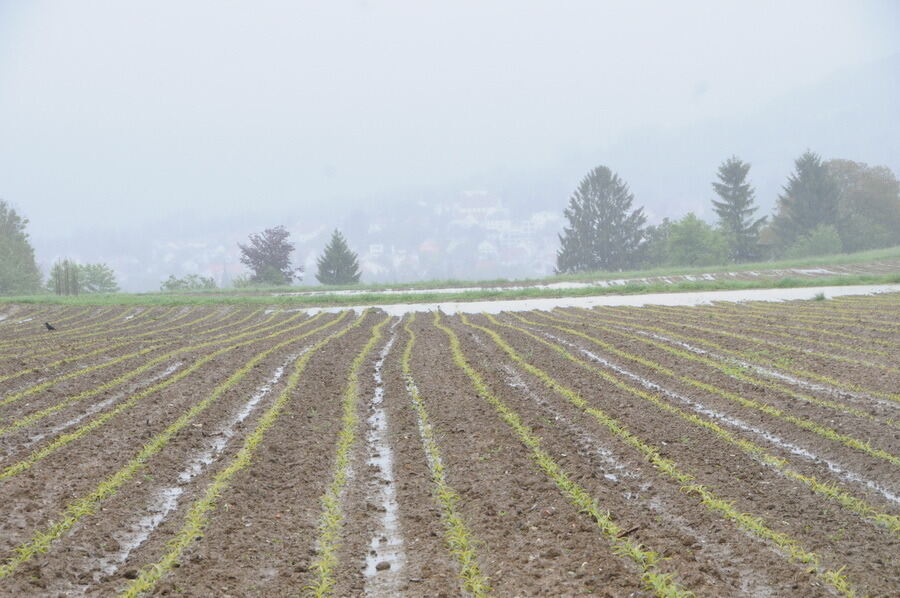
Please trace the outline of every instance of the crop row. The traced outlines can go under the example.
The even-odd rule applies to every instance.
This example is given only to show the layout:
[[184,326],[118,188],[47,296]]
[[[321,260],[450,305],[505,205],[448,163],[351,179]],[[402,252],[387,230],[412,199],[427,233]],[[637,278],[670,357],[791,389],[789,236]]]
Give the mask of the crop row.
[[[754,409],[774,418],[782,420],[832,441],[839,443],[872,456],[900,466],[900,458],[884,450],[872,447],[870,443],[856,438],[810,420],[792,415],[769,404],[745,397],[712,384],[674,371],[641,356],[623,351],[608,343],[567,326],[571,326],[573,322],[551,316],[541,316],[554,322],[554,327],[588,340],[593,344],[631,361],[638,363],[670,378],[684,383],[695,388],[711,393],[749,409]],[[741,368],[719,362],[704,356],[648,338],[600,325],[588,320],[587,325],[605,333],[636,341],[645,345],[654,347],[679,358],[712,367],[734,378],[756,384],[777,388],[778,386],[742,372]],[[865,416],[869,414],[839,403],[809,397],[807,401],[822,406],[839,410],[852,415]],[[529,324],[538,323],[515,316]]]
[[840,402],[800,392],[786,384],[771,379],[772,373],[747,362],[717,354],[707,350],[699,349],[683,341],[675,339],[670,331],[644,324],[638,330],[636,325],[623,326],[621,320],[603,318],[598,315],[557,310],[557,314],[565,315],[568,320],[540,313],[541,317],[568,324],[584,324],[608,334],[636,341],[645,345],[655,347],[690,361],[703,364],[718,370],[733,379],[769,389],[801,401],[871,421],[900,428],[900,421],[893,420],[890,416],[877,416],[865,410]]
[[[242,333],[229,338],[230,344],[196,359],[192,364],[160,382],[132,395],[127,399],[116,404],[114,408],[97,416],[86,424],[73,431],[60,436],[41,448],[34,451],[23,459],[0,470],[0,482],[29,469],[37,462],[51,455],[72,442],[87,435],[133,406],[143,399],[168,387],[185,378],[217,358],[238,348],[273,339],[284,334],[292,332],[308,324],[312,319],[284,329],[280,324],[277,331],[261,336],[256,336],[260,331]],[[208,341],[198,346],[176,350],[179,351],[188,351],[219,344],[219,341]],[[113,381],[86,392],[97,393],[119,382]],[[234,341],[249,336],[253,338],[236,342]],[[26,423],[18,426],[31,424],[33,420],[29,419]],[[61,402],[69,404],[71,399],[65,399]],[[58,404],[48,409],[57,410]]]
[[445,532],[445,540],[451,553],[459,568],[459,574],[463,582],[463,589],[476,598],[489,595],[491,590],[488,579],[482,572],[478,564],[478,556],[475,548],[476,542],[458,507],[461,498],[448,481],[439,445],[429,419],[427,407],[415,381],[411,366],[411,358],[416,342],[416,337],[411,326],[416,317],[415,312],[404,321],[404,330],[409,337],[401,357],[401,368],[414,411],[434,490],[434,495],[440,509]]
[[[271,346],[251,358],[203,399],[196,403],[161,432],[152,437],[123,467],[97,485],[93,491],[69,503],[59,516],[15,549],[14,556],[0,566],[0,579],[8,576],[23,564],[47,550],[49,546],[85,517],[93,515],[103,502],[111,497],[169,443],[174,436],[190,424],[225,393],[236,385],[264,359],[275,352],[335,326],[346,317],[346,313],[324,324]],[[329,342],[345,334],[350,328],[346,327],[314,344],[299,360],[292,380],[295,387],[303,368],[315,352]]]
[[[825,384],[852,393],[860,393],[900,403],[900,394],[864,387],[858,384],[795,365],[793,357],[801,358],[805,355],[811,355],[835,362],[833,369],[838,370],[842,367],[840,363],[845,362],[858,366],[870,365],[841,356],[831,356],[797,347],[791,347],[724,331],[691,325],[671,318],[661,320],[665,328],[646,324],[646,319],[632,313],[617,311],[611,314],[613,319],[632,328],[654,331],[681,340],[697,344],[746,361],[785,371],[797,376]],[[690,329],[708,335],[721,335],[741,341],[746,341],[759,347],[758,351],[750,351],[731,348],[715,342],[704,336],[687,335],[679,330]],[[789,353],[787,357],[772,354],[772,347],[783,349]],[[591,311],[578,310],[587,313],[595,313]],[[597,314],[608,313],[599,310]]]
[[[193,338],[207,336],[226,328],[230,331],[214,336],[206,342],[177,349],[143,364],[139,367],[114,380],[103,385],[102,390],[108,390],[144,372],[167,359],[185,352],[209,346],[213,342],[235,338],[235,333],[257,332],[273,328],[264,326],[276,316],[242,329],[237,327],[253,316],[251,314],[241,320],[198,333]],[[38,383],[6,396],[0,402],[0,407],[10,404],[24,397],[29,396],[65,381],[120,364],[127,360],[176,344],[175,339],[142,348],[138,351],[108,359],[98,364],[86,366],[54,378]],[[78,361],[110,349],[99,350],[73,355],[66,359],[38,368],[23,369],[0,380],[4,381],[35,370],[45,371],[53,366],[66,362]],[[97,393],[97,389],[91,389],[88,394],[77,399],[72,397],[66,405]],[[297,318],[301,314],[296,314],[284,320],[281,324],[287,323]],[[117,348],[126,343],[112,345]],[[0,431],[0,436],[5,432]]]
[[862,347],[851,347],[844,343],[839,343],[816,339],[804,339],[804,345],[796,345],[796,335],[771,331],[764,331],[768,334],[791,342],[777,342],[745,333],[740,327],[735,328],[727,319],[717,319],[715,328],[698,325],[699,318],[691,312],[687,315],[673,308],[644,306],[644,314],[655,314],[667,321],[677,320],[682,327],[706,333],[716,334],[758,346],[762,346],[769,350],[776,349],[792,354],[801,353],[836,362],[878,369],[893,373],[900,373],[900,368],[887,364],[850,357],[842,354],[830,353],[810,349],[806,344],[822,345],[843,351],[851,351],[865,353],[889,359],[893,356],[892,352]]
[[[463,324],[486,334],[514,362],[522,369],[542,381],[545,386],[597,421],[628,446],[638,451],[656,469],[679,484],[684,492],[698,497],[703,505],[735,524],[740,528],[774,544],[786,553],[790,559],[809,568],[825,583],[844,596],[855,596],[855,591],[841,570],[827,567],[819,555],[803,547],[799,541],[784,533],[774,530],[758,515],[740,512],[728,501],[709,488],[698,483],[693,475],[685,471],[672,460],[662,456],[658,448],[630,431],[625,425],[598,407],[593,406],[574,389],[560,382],[519,353],[493,329],[470,322],[466,316],[461,316]],[[613,379],[616,386],[652,401],[656,397]],[[553,349],[565,358],[577,362],[581,362],[562,348],[557,346]],[[660,402],[659,406],[664,408],[665,403]]]
[[364,312],[351,325],[321,340],[314,345],[298,359],[285,387],[269,408],[260,418],[252,432],[249,433],[240,449],[227,466],[218,472],[202,494],[188,509],[183,524],[169,543],[169,550],[155,563],[145,566],[140,573],[119,595],[123,597],[134,597],[152,589],[163,575],[175,566],[184,550],[201,536],[218,504],[220,496],[229,486],[233,477],[251,464],[255,450],[263,440],[265,435],[292,400],[308,363],[321,348],[361,325],[367,316]]
[[[776,469],[790,479],[803,483],[819,494],[837,502],[849,510],[888,528],[895,534],[900,534],[900,518],[880,511],[865,502],[834,486],[821,482],[813,476],[805,475],[792,469],[786,460],[769,453],[757,444],[737,437],[709,419],[687,412],[664,401],[656,394],[642,390],[624,382],[618,377],[573,355],[559,344],[551,342],[525,329],[500,322],[491,316],[487,316],[492,324],[514,330],[552,349],[569,361],[598,376],[622,390],[648,401],[658,408],[695,425],[709,430],[722,440],[738,448],[747,454]],[[671,377],[690,382],[702,389],[739,402],[742,406],[760,408],[764,406],[751,399],[747,399],[685,376],[680,376],[647,360],[616,349],[607,343],[570,328],[558,327],[569,333],[585,339],[620,356],[637,361]],[[520,317],[521,321],[533,325],[537,323]],[[888,453],[881,451],[888,458],[894,457]],[[768,413],[772,408],[762,410]]]

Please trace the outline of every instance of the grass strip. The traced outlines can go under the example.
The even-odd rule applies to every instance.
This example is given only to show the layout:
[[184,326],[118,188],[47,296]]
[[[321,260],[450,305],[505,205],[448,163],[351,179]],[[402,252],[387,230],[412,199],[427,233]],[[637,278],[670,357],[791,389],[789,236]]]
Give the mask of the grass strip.
[[[237,348],[276,337],[292,331],[309,324],[313,318],[293,327],[280,330],[265,336],[253,338],[226,346],[196,360],[193,364],[170,377],[132,396],[125,401],[117,404],[113,409],[99,415],[83,426],[72,432],[61,435],[45,446],[32,452],[29,456],[3,469],[0,473],[0,482],[12,477],[30,468],[36,463],[70,443],[90,433],[132,406],[142,399],[179,381],[218,357]],[[21,419],[28,421],[22,424],[16,422],[7,427],[7,431],[32,423],[38,415],[33,414]],[[66,403],[69,399],[61,403],[43,410],[40,417],[46,417],[43,413],[52,409],[57,410],[62,403]],[[233,340],[253,333],[244,333],[229,340]],[[216,344],[212,342],[205,344]]]
[[143,568],[139,574],[118,596],[122,597],[135,597],[154,588],[156,584],[177,562],[184,550],[196,540],[200,538],[209,522],[210,516],[217,506],[218,499],[230,484],[231,478],[251,464],[254,452],[263,439],[266,432],[275,422],[290,401],[311,358],[324,346],[359,326],[364,320],[368,311],[359,316],[353,324],[318,342],[298,359],[294,368],[286,383],[285,387],[266,412],[260,417],[255,428],[245,439],[244,443],[227,467],[217,473],[201,497],[194,502],[189,508],[183,525],[167,545],[169,549],[158,562]]
[[784,552],[790,560],[805,565],[828,585],[847,598],[855,598],[855,591],[841,569],[834,570],[826,568],[818,554],[807,550],[794,538],[770,528],[761,517],[738,511],[730,501],[722,499],[707,487],[697,483],[694,476],[681,470],[675,462],[662,456],[657,448],[632,433],[620,422],[599,408],[593,407],[579,394],[571,388],[562,384],[542,370],[533,365],[518,353],[494,330],[473,324],[463,315],[462,320],[464,324],[483,331],[518,365],[540,380],[547,387],[556,392],[575,406],[593,417],[619,439],[636,450],[655,468],[681,485],[681,490],[687,494],[697,496],[704,505],[732,521],[740,528],[772,543]]
[[[900,517],[881,512],[864,501],[845,492],[836,485],[823,483],[813,476],[807,476],[791,469],[787,460],[771,454],[755,443],[736,437],[716,423],[694,414],[687,412],[664,401],[658,396],[627,384],[608,372],[576,357],[559,345],[544,339],[520,327],[500,322],[488,315],[492,324],[517,331],[547,346],[569,361],[588,371],[597,375],[622,390],[650,402],[662,410],[708,430],[724,441],[735,446],[753,458],[776,469],[788,478],[802,483],[815,492],[835,501],[843,507],[855,514],[889,529],[894,535],[900,535]],[[591,336],[575,333],[591,341]],[[471,326],[485,330],[490,330],[471,323]]]
[[900,273],[880,274],[846,275],[806,279],[789,277],[778,279],[748,280],[705,280],[683,281],[674,283],[629,281],[624,284],[610,284],[600,281],[595,285],[572,289],[555,289],[530,286],[507,288],[500,287],[467,291],[459,291],[436,289],[426,292],[394,293],[386,294],[373,289],[358,294],[284,295],[296,289],[280,288],[280,292],[251,295],[240,295],[235,293],[151,294],[87,295],[77,297],[37,296],[0,297],[0,302],[73,304],[78,305],[194,305],[217,304],[269,304],[301,307],[378,305],[448,301],[469,301],[611,295],[622,295],[719,290],[733,290],[888,284],[900,283]]
[[[887,451],[872,446],[870,442],[861,440],[810,420],[789,414],[769,404],[758,401],[718,387],[714,385],[679,373],[640,356],[622,350],[609,343],[580,331],[567,327],[554,324],[549,324],[555,328],[584,339],[610,352],[651,369],[685,384],[721,397],[749,409],[753,409],[819,435],[820,436],[876,458],[884,460],[896,466],[900,466],[900,458]],[[722,364],[703,356],[651,339],[622,332],[606,326],[588,323],[591,327],[657,348],[677,357],[716,368],[730,376],[756,385],[757,380],[743,373],[740,368]],[[541,323],[528,320],[516,314],[511,314],[517,319],[532,325],[541,325]],[[544,318],[559,321],[561,320],[545,314]],[[823,403],[817,399],[815,403]]]
[[[616,311],[612,313],[618,318],[625,318],[631,321],[637,321],[637,324],[627,324],[620,321],[615,321],[619,325],[634,329],[654,331],[684,341],[693,342],[705,347],[709,347],[726,354],[735,356],[747,361],[759,363],[770,367],[787,371],[797,376],[824,383],[839,389],[847,391],[867,394],[880,398],[900,403],[900,394],[882,392],[877,390],[864,388],[859,385],[842,381],[835,378],[800,368],[794,366],[791,359],[775,357],[769,357],[768,344],[762,341],[755,343],[764,346],[759,352],[752,352],[732,349],[710,340],[694,336],[685,335],[665,328],[647,325],[638,317]],[[664,324],[686,328],[698,328],[693,326],[679,322],[664,320]],[[604,311],[582,310],[590,314],[607,313]],[[719,332],[708,329],[704,331],[714,334]],[[807,351],[806,353],[817,355],[814,351]]]
[[458,508],[461,498],[447,480],[444,465],[439,446],[430,422],[426,406],[412,375],[411,358],[416,338],[411,326],[417,314],[412,313],[404,324],[404,329],[409,337],[401,358],[401,367],[413,408],[416,414],[419,430],[434,489],[433,493],[441,512],[441,516],[444,527],[444,538],[450,551],[458,566],[463,589],[475,598],[482,598],[490,595],[491,591],[488,578],[480,571],[476,547],[477,543]]
[[[161,451],[178,432],[187,426],[220,397],[244,378],[259,363],[274,352],[335,325],[345,317],[341,316],[302,334],[272,346],[251,359],[217,387],[205,398],[194,405],[160,433],[148,441],[138,453],[124,466],[97,486],[91,493],[70,503],[62,513],[59,519],[49,522],[46,527],[14,550],[14,556],[0,566],[0,579],[8,577],[20,566],[34,557],[47,551],[51,544],[83,518],[94,514],[102,502],[113,495],[157,454]],[[315,344],[301,359],[306,358],[305,364],[309,357],[328,342],[346,333],[347,327]]]
[[592,518],[612,546],[612,553],[627,558],[640,568],[642,582],[658,596],[666,598],[686,598],[695,594],[679,586],[672,574],[660,572],[657,568],[663,558],[658,553],[648,550],[638,542],[626,536],[623,529],[615,522],[609,512],[603,510],[595,499],[580,485],[572,480],[569,475],[541,446],[541,439],[524,424],[518,414],[493,393],[476,370],[466,360],[457,336],[452,330],[441,322],[440,312],[435,312],[434,325],[448,335],[454,363],[470,378],[477,393],[496,409],[501,419],[512,428],[519,440],[531,451],[531,455],[538,467],[547,475],[578,510]]
[[334,583],[334,570],[339,564],[338,554],[344,517],[344,513],[341,504],[341,496],[346,486],[350,471],[352,449],[357,436],[356,432],[359,422],[358,410],[359,394],[359,370],[382,336],[382,329],[392,319],[388,315],[374,327],[370,338],[353,360],[342,397],[342,410],[341,427],[338,438],[334,468],[332,474],[332,481],[321,498],[322,510],[319,523],[316,556],[311,566],[315,573],[315,580],[304,589],[306,594],[319,598],[332,595]]

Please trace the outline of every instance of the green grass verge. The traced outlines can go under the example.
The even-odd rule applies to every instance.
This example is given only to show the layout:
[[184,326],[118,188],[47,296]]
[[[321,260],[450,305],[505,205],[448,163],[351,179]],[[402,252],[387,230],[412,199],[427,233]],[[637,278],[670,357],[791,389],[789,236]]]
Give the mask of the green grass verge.
[[684,281],[672,284],[632,282],[624,285],[610,286],[595,286],[573,289],[545,289],[533,288],[506,290],[496,289],[461,292],[448,292],[437,289],[430,292],[416,293],[384,294],[374,291],[353,295],[328,294],[313,296],[240,295],[228,293],[197,295],[149,293],[143,294],[86,295],[74,297],[38,295],[34,296],[0,297],[0,303],[50,303],[70,305],[197,305],[220,304],[260,304],[299,307],[357,306],[458,301],[472,301],[612,295],[628,295],[673,292],[692,292],[718,290],[739,290],[773,288],[796,288],[826,286],[844,286],[900,283],[900,273],[876,275],[852,275],[816,278],[784,278],[777,280],[756,280]]

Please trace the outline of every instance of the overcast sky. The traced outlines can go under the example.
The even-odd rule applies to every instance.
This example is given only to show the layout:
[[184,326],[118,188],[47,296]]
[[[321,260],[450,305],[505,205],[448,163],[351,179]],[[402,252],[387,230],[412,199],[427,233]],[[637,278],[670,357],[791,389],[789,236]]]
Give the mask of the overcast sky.
[[[719,118],[737,118],[748,109],[849,67],[875,61],[900,52],[900,1],[662,2],[537,1],[483,2],[285,2],[161,1],[55,2],[0,0],[0,194],[30,217],[32,238],[74,227],[134,226],[143,219],[221,210],[239,214],[357,202],[429,186],[450,186],[500,172],[539,172],[573,156],[585,156],[585,171],[596,148],[610,147],[636,128],[686,126]],[[549,209],[562,209],[563,197]]]

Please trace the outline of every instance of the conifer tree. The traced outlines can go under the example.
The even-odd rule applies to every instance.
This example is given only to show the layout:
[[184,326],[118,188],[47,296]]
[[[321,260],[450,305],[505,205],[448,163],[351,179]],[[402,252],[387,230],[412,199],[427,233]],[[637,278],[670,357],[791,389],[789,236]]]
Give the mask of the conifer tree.
[[5,200],[0,200],[0,295],[7,295],[39,292],[41,284],[41,273],[35,261],[34,250],[30,243],[26,229],[29,220],[21,217]]
[[728,241],[730,258],[735,262],[750,261],[760,257],[759,244],[759,231],[767,217],[754,219],[753,215],[758,208],[754,204],[754,190],[745,180],[751,165],[733,156],[720,165],[717,174],[719,181],[711,184],[722,201],[712,200],[714,209],[719,218],[719,226]]
[[320,283],[334,285],[353,284],[358,282],[361,274],[359,267],[357,254],[351,251],[342,234],[336,228],[323,253],[317,260],[318,269],[316,277]]
[[811,151],[807,151],[795,161],[795,172],[790,175],[788,182],[783,188],[784,193],[779,197],[772,223],[773,230],[781,247],[790,246],[798,239],[809,234],[820,226],[836,226],[838,219],[839,189],[836,182],[819,156]]
[[636,265],[640,262],[645,233],[644,225],[646,220],[642,207],[632,211],[633,196],[624,182],[606,166],[598,166],[587,174],[571,197],[564,214],[569,221],[560,237],[561,246],[557,254],[556,272],[561,273],[596,270],[620,270]]

